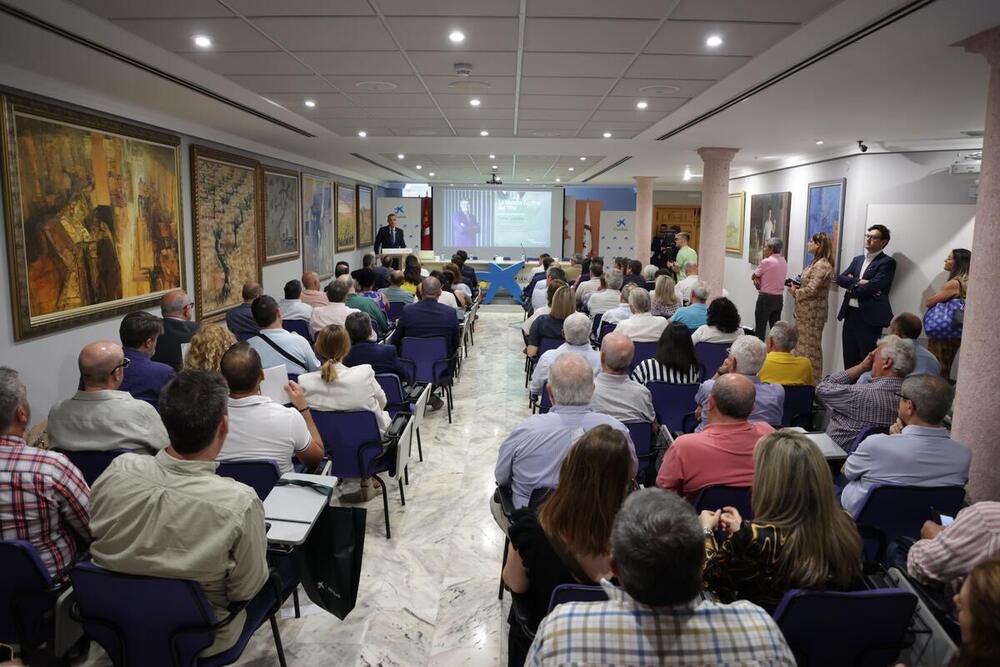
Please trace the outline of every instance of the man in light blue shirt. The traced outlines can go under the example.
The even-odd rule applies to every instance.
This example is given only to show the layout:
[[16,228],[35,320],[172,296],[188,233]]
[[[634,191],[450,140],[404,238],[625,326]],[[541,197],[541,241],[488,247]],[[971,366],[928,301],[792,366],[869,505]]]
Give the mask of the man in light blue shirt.
[[910,375],[903,382],[899,394],[898,420],[888,435],[880,434],[867,437],[846,460],[841,474],[850,482],[844,487],[841,497],[842,506],[855,517],[860,513],[872,487],[879,484],[932,487],[939,486],[963,486],[967,483],[972,451],[964,445],[952,439],[948,430],[941,425],[952,404],[955,391],[949,382],[938,375]]
[[249,339],[248,343],[258,354],[264,369],[285,365],[289,375],[298,375],[320,369],[320,363],[308,341],[298,334],[284,330],[282,326],[282,314],[275,300],[271,296],[263,295],[255,299],[251,305],[251,311],[256,322],[260,328],[259,334]]
[[[922,332],[922,325],[921,318],[914,313],[904,312],[894,317],[889,326],[890,333],[905,339],[912,339],[915,356],[915,367],[908,375],[940,375],[941,370],[940,363],[936,357],[917,341]],[[872,381],[872,377],[870,370],[861,375],[856,384],[864,384]]]
[[593,369],[595,375],[600,372],[601,366],[600,353],[592,348],[589,343],[590,327],[589,317],[582,313],[573,313],[564,320],[563,331],[565,342],[555,349],[544,352],[536,364],[531,378],[530,391],[532,395],[538,396],[549,376],[551,365],[559,356],[566,352],[573,352],[582,355]]
[[616,419],[592,411],[589,406],[594,390],[592,366],[581,356],[572,351],[560,355],[551,366],[548,388],[553,405],[549,413],[532,415],[515,427],[500,447],[495,473],[497,485],[512,487],[514,504],[517,508],[526,507],[534,488],[555,488],[559,482],[559,472],[564,457],[575,441],[586,432],[600,425],[607,425],[625,435],[631,451],[633,471],[637,469],[637,457],[626,427]]
[[302,320],[307,322],[311,319],[313,307],[301,301],[302,289],[303,289],[300,280],[294,279],[285,283],[284,290],[284,298],[277,304],[282,315],[282,319],[295,320]]
[[754,385],[756,396],[753,409],[746,421],[757,422],[764,422],[776,427],[780,426],[783,414],[785,390],[781,384],[762,382],[757,375],[762,367],[767,355],[767,351],[765,343],[754,336],[745,336],[738,337],[731,345],[729,355],[720,368],[715,377],[702,383],[696,395],[696,401],[699,406],[695,413],[701,420],[695,431],[700,432],[707,424],[708,415],[707,404],[716,378],[723,374],[735,372],[747,376]]
[[678,309],[670,319],[670,323],[677,323],[685,325],[692,332],[701,326],[707,324],[707,302],[709,294],[707,286],[704,282],[700,281],[691,288],[690,297],[690,305]]

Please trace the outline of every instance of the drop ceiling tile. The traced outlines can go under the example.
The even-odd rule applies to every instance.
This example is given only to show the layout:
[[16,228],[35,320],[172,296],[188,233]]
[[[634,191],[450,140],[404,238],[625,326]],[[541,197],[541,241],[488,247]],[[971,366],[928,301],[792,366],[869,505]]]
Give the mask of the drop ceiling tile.
[[290,56],[282,52],[251,52],[231,53],[205,52],[184,54],[186,58],[207,69],[223,75],[280,75],[285,74],[298,75],[309,74],[309,70]]
[[[772,46],[797,29],[797,25],[782,23],[741,23],[678,21],[667,21],[643,52],[649,54],[688,54],[746,56],[756,56]],[[705,41],[709,35],[718,35],[724,40],[722,45],[713,48],[706,45]]]
[[395,130],[401,129],[422,128],[431,128],[443,131],[448,131],[448,123],[439,117],[438,119],[408,118],[397,118],[372,120],[377,124],[386,126]]
[[581,123],[564,120],[519,120],[518,127],[525,129],[556,130],[567,133],[575,133]]
[[615,82],[613,78],[579,77],[523,77],[521,83],[521,94],[576,95],[595,95],[604,96]]
[[[603,133],[608,130],[597,127],[596,125],[588,124],[579,134],[579,138],[604,138]],[[640,131],[632,130],[623,130],[619,129],[612,132],[613,136],[606,141],[613,141],[619,139],[631,139],[638,135]]]
[[465,119],[459,119],[451,118],[451,123],[456,129],[485,130],[492,132],[496,130],[511,130],[513,125],[512,120],[500,119],[487,120]]
[[351,97],[365,107],[404,108],[434,107],[433,101],[430,96],[425,93],[403,93],[399,94],[393,93],[352,93]]
[[432,107],[426,108],[411,108],[403,106],[390,107],[374,108],[366,108],[365,112],[373,118],[391,118],[389,119],[402,118],[437,119],[441,119],[442,115],[437,109]]
[[200,18],[196,19],[180,18],[178,19],[130,19],[113,21],[117,26],[165,49],[176,52],[200,52],[193,42],[192,37],[198,33],[211,37],[213,44],[210,52],[267,51],[276,51],[281,50],[239,18]]
[[322,79],[313,75],[291,76],[251,76],[235,75],[228,77],[234,82],[248,89],[263,94],[272,93],[326,93],[334,90]]
[[245,16],[268,16],[289,15],[293,16],[352,15],[375,15],[366,0],[282,0],[278,3],[273,0],[227,0],[228,4],[236,11]]
[[564,76],[617,77],[632,59],[630,54],[566,53],[524,53],[522,72],[524,76],[545,76],[560,77]]
[[474,137],[474,138],[486,141],[490,138],[504,138],[513,136],[512,127],[509,127],[505,130],[491,130],[490,133],[489,138],[484,138],[479,135],[479,131],[472,129],[458,129],[456,128],[458,136],[465,137]]
[[[330,106],[326,107],[313,109],[295,110],[303,116],[322,124],[326,122],[350,120],[355,121],[364,121],[375,117],[370,110],[360,107],[353,106],[349,107],[334,107]],[[379,120],[379,124],[386,124],[386,121]]]
[[467,16],[518,16],[519,10],[519,0],[435,0],[431,2],[419,2],[412,0],[379,0],[378,5],[386,16],[454,16],[458,17]]
[[459,94],[464,94],[468,97],[479,96],[486,94],[513,94],[515,90],[515,78],[511,76],[475,76],[467,78],[454,76],[422,76],[425,82],[432,93]]
[[322,122],[321,125],[340,135],[347,136],[356,136],[358,131],[363,130],[370,136],[392,136],[392,133],[388,127],[383,125],[376,126],[359,121],[348,121],[332,120]]
[[393,84],[397,87],[379,94],[422,93],[426,91],[415,76],[389,76],[385,75],[373,76],[362,76],[358,75],[344,76],[329,75],[325,77],[340,89],[349,94],[370,93],[357,85],[369,82],[386,83]]
[[615,111],[601,110],[594,113],[592,120],[601,122],[608,121],[626,121],[640,123],[644,123],[649,126],[660,121],[669,112],[654,112],[652,115],[646,112],[634,111]]
[[[305,115],[311,115],[321,114],[325,108],[345,108],[357,106],[356,104],[352,104],[351,100],[338,93],[328,92],[317,94],[275,94],[267,95],[268,98],[297,113]],[[304,102],[307,98],[316,102],[316,108],[305,107]]]
[[[626,96],[641,97],[648,100],[654,97],[694,97],[714,85],[715,79],[663,79],[641,78],[627,78],[619,81],[610,94],[616,96]],[[655,92],[643,91],[639,89],[651,86],[668,86],[670,90],[659,91]]]
[[492,120],[513,119],[514,111],[512,108],[503,109],[491,108],[482,109],[466,108],[444,108],[445,114],[449,119],[471,119]]
[[575,52],[598,53],[635,53],[639,45],[645,42],[657,27],[657,21],[649,20],[617,20],[568,18],[538,18],[526,22],[524,51],[529,52]]
[[292,17],[252,18],[253,24],[288,50],[301,51],[396,51],[388,33],[377,17],[341,17],[297,16]]
[[[396,17],[388,19],[389,25],[403,49],[409,52],[418,51],[446,51],[459,54],[465,51],[512,51],[517,49],[517,18],[481,18],[464,16],[460,18],[450,17]],[[454,44],[449,39],[449,35],[454,29],[464,33],[466,38],[461,44]]]
[[92,13],[108,19],[127,18],[170,18],[193,17],[232,17],[232,13],[219,3],[202,0],[173,0],[169,2],[144,3],[133,0],[70,0],[75,4]]
[[522,108],[519,112],[518,117],[522,120],[553,120],[576,121],[583,121],[589,118],[591,111],[590,109],[528,109]]
[[701,0],[682,0],[670,18],[677,20],[715,20],[802,23],[836,4],[840,0],[757,0],[750,2],[743,0],[715,0],[708,2]]
[[660,119],[655,119],[650,122],[601,121],[592,121],[588,123],[583,127],[583,131],[594,131],[602,133],[610,130],[613,134],[619,131],[641,131],[647,129]]
[[523,109],[593,109],[601,102],[601,98],[597,96],[548,95],[522,95],[520,98],[520,107]]
[[[488,109],[512,109],[514,105],[514,99],[513,95],[475,95],[482,102],[478,109],[484,111]],[[441,94],[436,94],[435,98],[442,108],[465,109],[476,110],[468,103],[473,95]]]
[[639,114],[654,115],[658,112],[667,112],[675,110],[688,101],[688,98],[646,97],[641,98],[649,105],[643,110],[637,109],[636,104],[639,98],[627,97],[607,97],[598,109],[604,111],[627,111]]
[[343,52],[301,51],[294,54],[321,74],[328,75],[362,75],[368,78],[376,79],[382,75],[412,75],[412,70],[402,56],[397,52],[383,52],[379,51],[359,52]]
[[661,18],[671,4],[660,0],[616,0],[612,3],[605,0],[530,0],[527,6],[527,16],[572,17],[644,18]]
[[748,62],[750,58],[742,57],[675,55],[641,55],[629,69],[626,75],[633,78],[648,77],[714,79],[721,79]]
[[472,79],[481,76],[510,76],[514,73],[516,66],[515,52],[494,52],[490,53],[478,52],[426,51],[409,53],[410,57],[420,74],[424,76],[455,76],[455,63],[467,63],[472,65]]

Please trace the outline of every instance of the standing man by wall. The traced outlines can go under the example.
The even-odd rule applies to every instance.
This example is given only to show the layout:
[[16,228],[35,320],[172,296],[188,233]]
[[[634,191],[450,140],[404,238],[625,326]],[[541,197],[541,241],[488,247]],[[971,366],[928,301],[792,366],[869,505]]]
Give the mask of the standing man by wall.
[[758,338],[766,341],[768,326],[773,326],[780,318],[783,305],[784,284],[787,274],[787,262],[781,254],[783,247],[781,239],[773,237],[766,239],[763,249],[763,258],[757,268],[752,274],[751,279],[758,292],[755,310],[755,332]]
[[877,224],[868,228],[865,238],[865,254],[856,256],[846,270],[836,278],[837,285],[847,290],[837,320],[844,320],[842,336],[845,368],[850,368],[858,364],[874,349],[883,328],[891,322],[893,316],[889,296],[896,268],[896,260],[882,252],[890,240],[890,230],[883,225]]

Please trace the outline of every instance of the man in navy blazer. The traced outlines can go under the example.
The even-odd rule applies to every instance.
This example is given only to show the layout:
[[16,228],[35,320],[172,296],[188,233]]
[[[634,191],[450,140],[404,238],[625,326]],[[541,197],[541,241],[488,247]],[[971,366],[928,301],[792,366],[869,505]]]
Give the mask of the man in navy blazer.
[[448,345],[448,355],[453,354],[460,344],[460,330],[455,309],[437,301],[442,292],[441,284],[437,278],[429,277],[422,280],[420,287],[421,301],[406,306],[397,320],[395,333],[392,339],[393,344],[401,351],[403,339],[407,337],[429,338],[434,337],[443,337]]
[[884,226],[877,224],[868,229],[865,238],[865,254],[856,256],[846,270],[837,277],[837,284],[847,290],[837,318],[844,321],[842,336],[845,368],[850,368],[861,362],[875,347],[884,327],[889,325],[893,317],[889,296],[896,268],[896,260],[882,252],[890,240],[890,230]]
[[400,361],[395,346],[376,343],[370,340],[372,333],[371,317],[366,313],[362,312],[355,312],[347,316],[344,326],[351,340],[351,350],[343,360],[345,366],[352,367],[364,364],[370,365],[376,374],[385,373],[398,375],[404,385],[412,380],[409,368]]
[[374,254],[380,254],[383,248],[406,248],[406,243],[404,237],[403,231],[396,226],[397,218],[396,214],[390,213],[387,217],[387,225],[379,228],[374,241],[373,248]]

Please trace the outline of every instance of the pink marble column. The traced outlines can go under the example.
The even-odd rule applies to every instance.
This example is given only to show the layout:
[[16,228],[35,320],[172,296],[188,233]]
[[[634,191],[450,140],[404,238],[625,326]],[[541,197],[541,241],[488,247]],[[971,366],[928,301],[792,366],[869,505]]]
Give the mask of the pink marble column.
[[642,262],[644,266],[650,263],[653,217],[653,184],[656,177],[642,176],[633,177],[637,184],[636,212],[634,240],[635,246],[635,258]]
[[997,435],[997,415],[1000,411],[1000,392],[995,365],[1000,346],[996,327],[997,315],[1000,311],[1000,215],[1000,26],[978,34],[959,43],[969,52],[982,54],[991,66],[987,100],[982,168],[979,184],[969,285],[961,348],[953,429],[954,438],[972,448],[973,455],[968,492],[974,501],[1000,500],[1000,442]]
[[703,147],[697,150],[703,161],[702,203],[698,252],[699,260],[699,275],[708,286],[712,299],[722,294],[725,268],[724,264],[725,260],[726,223],[728,204],[730,163],[739,149],[729,148]]

